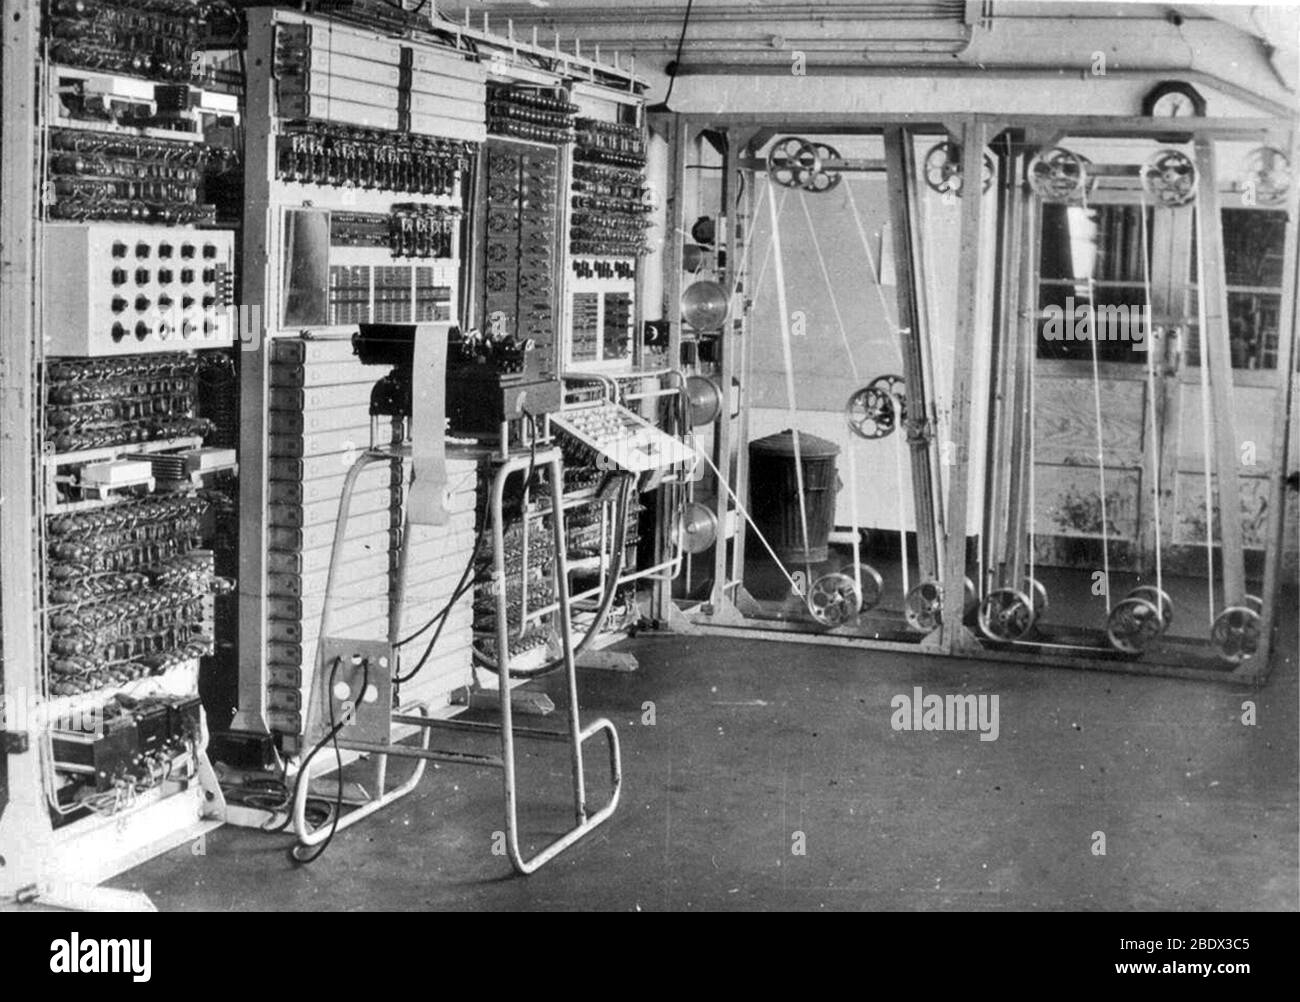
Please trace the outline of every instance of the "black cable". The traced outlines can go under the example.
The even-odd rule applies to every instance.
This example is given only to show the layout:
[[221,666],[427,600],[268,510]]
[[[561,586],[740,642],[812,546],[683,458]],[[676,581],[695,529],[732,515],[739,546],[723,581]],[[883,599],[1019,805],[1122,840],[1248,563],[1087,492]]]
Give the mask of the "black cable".
[[471,551],[470,558],[453,592],[453,597],[419,629],[414,633],[394,644],[394,648],[400,648],[407,645],[421,636],[437,622],[439,618],[447,615],[456,600],[456,596],[465,585],[474,567],[486,530],[486,522],[484,528],[478,533]]
[[[297,797],[300,786],[309,776],[309,767],[316,754],[328,743],[332,742],[336,757],[337,791],[331,829],[329,833],[313,854],[307,857],[301,857],[296,854],[297,845],[291,848],[290,857],[297,864],[306,865],[312,863],[322,855],[337,832],[341,816],[344,788],[341,754],[337,739],[338,732],[350,722],[346,716],[342,721],[335,722],[333,691],[334,683],[341,660],[337,656],[332,664],[326,694],[329,708],[330,730],[313,748],[301,765],[294,786],[294,803]],[[362,662],[363,678],[358,698],[363,698],[369,686],[369,658]]]
[[[394,685],[401,685],[413,679],[423,668],[433,651],[455,604],[467,593],[481,583],[481,576],[476,575],[473,580],[466,581],[463,577],[457,589],[442,610],[426,627],[437,621],[437,627],[419,661],[409,673],[394,679]],[[471,561],[470,567],[474,566]]]
[[662,103],[664,110],[668,110],[667,106],[672,94],[682,53],[684,41],[690,21],[693,5],[693,0],[688,0],[686,11],[683,20],[682,26],[670,75],[668,88]]

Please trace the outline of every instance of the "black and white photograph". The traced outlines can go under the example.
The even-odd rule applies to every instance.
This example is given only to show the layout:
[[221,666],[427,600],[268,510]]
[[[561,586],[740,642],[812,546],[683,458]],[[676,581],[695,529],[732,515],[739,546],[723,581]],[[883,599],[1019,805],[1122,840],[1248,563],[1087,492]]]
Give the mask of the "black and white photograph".
[[[0,924],[40,932],[21,964],[38,974],[104,974],[168,986],[189,914],[228,944],[238,921],[345,913],[906,913],[917,938],[944,914],[1089,913],[1101,926],[1070,948],[1080,975],[1229,979],[1285,969],[1240,916],[1300,912],[1300,389],[1297,320],[1300,117],[1300,3],[1152,3],[1091,0],[472,0],[1,0],[0,34]],[[172,925],[92,926],[92,913],[177,913]]]

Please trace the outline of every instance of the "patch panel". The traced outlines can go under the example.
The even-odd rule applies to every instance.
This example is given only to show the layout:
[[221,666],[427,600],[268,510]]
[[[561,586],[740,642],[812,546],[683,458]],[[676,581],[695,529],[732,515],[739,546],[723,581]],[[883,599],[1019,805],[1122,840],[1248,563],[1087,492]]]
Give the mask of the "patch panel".
[[101,223],[51,223],[44,225],[45,263],[49,274],[61,277],[58,283],[45,283],[44,303],[48,355],[99,356],[225,347],[233,343],[237,329],[233,299],[234,277],[234,234],[224,230],[194,230]]

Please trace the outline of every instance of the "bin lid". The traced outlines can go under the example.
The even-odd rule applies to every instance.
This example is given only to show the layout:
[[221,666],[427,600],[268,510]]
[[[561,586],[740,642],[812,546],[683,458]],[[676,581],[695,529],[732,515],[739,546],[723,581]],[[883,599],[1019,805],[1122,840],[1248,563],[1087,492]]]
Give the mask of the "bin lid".
[[[751,442],[749,446],[751,452],[794,457],[794,432],[791,428]],[[839,454],[841,448],[838,444],[803,431],[798,434],[799,442],[799,452],[802,459],[830,458]]]

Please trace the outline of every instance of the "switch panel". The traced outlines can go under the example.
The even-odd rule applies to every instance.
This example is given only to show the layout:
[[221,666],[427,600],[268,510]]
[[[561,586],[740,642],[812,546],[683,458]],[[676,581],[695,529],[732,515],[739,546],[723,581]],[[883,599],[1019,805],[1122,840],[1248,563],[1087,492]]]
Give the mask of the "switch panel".
[[234,233],[226,230],[196,230],[101,223],[87,224],[49,223],[44,230],[46,281],[44,296],[46,351],[48,355],[85,357],[226,347],[238,336],[234,301]]

